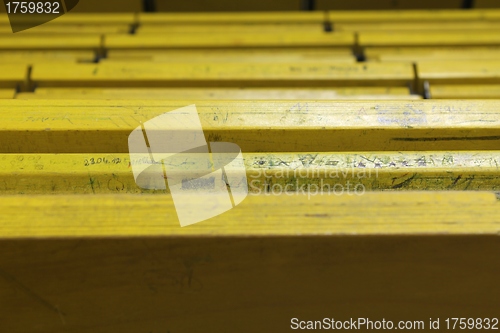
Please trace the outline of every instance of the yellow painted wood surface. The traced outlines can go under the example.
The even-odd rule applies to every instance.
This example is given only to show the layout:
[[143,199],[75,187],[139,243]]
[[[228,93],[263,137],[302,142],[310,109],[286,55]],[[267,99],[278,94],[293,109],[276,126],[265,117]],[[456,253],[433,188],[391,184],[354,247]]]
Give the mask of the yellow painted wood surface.
[[328,11],[328,19],[332,22],[379,22],[383,23],[390,22],[447,22],[454,21],[458,22],[465,21],[474,21],[486,19],[491,11],[479,10],[464,10],[456,9],[454,10],[402,10],[398,11],[388,10],[382,10],[372,11],[366,10],[338,11]]
[[0,63],[0,88],[16,88],[17,86],[25,83],[27,79],[28,71],[28,66],[21,64],[10,64]]
[[16,63],[27,64],[44,63],[48,62],[52,63],[83,62],[91,62],[95,59],[96,55],[94,51],[88,50],[71,51],[63,50],[52,51],[48,50],[42,51],[29,50],[21,51],[4,51],[0,51],[0,62],[4,64],[9,64]]
[[496,60],[484,60],[480,61],[451,61],[427,62],[419,63],[417,67],[418,75],[419,79],[423,81],[427,81],[432,84],[437,83],[443,84],[450,83],[461,84],[492,83],[500,83],[500,61]]
[[227,0],[212,1],[196,0],[191,0],[188,2],[174,2],[167,0],[156,0],[156,9],[160,12],[202,12],[206,13],[215,12],[239,12],[258,11],[260,15],[260,12],[277,11],[299,11],[301,8],[301,4],[299,0],[276,0],[272,1],[258,0],[241,0],[237,1]]
[[360,9],[367,10],[389,10],[428,9],[456,9],[461,8],[462,3],[461,0],[442,0],[438,1],[428,0],[422,0],[417,2],[410,0],[401,0],[397,1],[389,0],[380,0],[376,1],[368,0],[357,0],[346,2],[327,0],[317,0],[315,8],[319,10],[356,10]]
[[399,63],[360,63],[350,64],[340,63],[336,64],[314,63],[258,63],[254,64],[232,63],[195,64],[191,63],[147,63],[143,62],[129,63],[118,63],[107,62],[96,64],[70,64],[55,67],[49,64],[38,64],[32,68],[31,78],[38,87],[196,87],[272,87],[297,86],[308,87],[341,86],[407,86],[414,81],[414,71],[411,64]]
[[486,30],[481,32],[475,31],[446,31],[437,33],[431,32],[382,32],[363,32],[359,33],[359,44],[364,47],[373,46],[461,46],[497,46],[500,42],[500,34],[495,31]]
[[343,101],[335,102],[281,101],[250,102],[238,101],[164,101],[50,100],[2,100],[0,104],[0,118],[4,119],[0,125],[0,153],[128,153],[128,135],[140,124],[166,112],[192,104],[196,105],[207,141],[233,142],[239,145],[243,152],[298,152],[415,151],[498,150],[500,139],[500,110],[498,101],[452,101],[448,100],[396,101]]
[[148,34],[155,33],[159,34],[188,33],[263,33],[289,32],[293,31],[298,32],[305,32],[305,31],[313,33],[323,32],[324,28],[324,23],[286,23],[278,24],[266,23],[228,24],[185,24],[181,23],[177,24],[144,24],[139,27],[136,32],[138,34]]
[[14,238],[51,237],[110,237],[179,236],[243,236],[346,235],[435,234],[439,233],[458,234],[497,234],[499,230],[498,211],[500,203],[492,192],[368,192],[362,195],[329,196],[325,195],[309,196],[300,194],[291,196],[285,194],[272,196],[260,195],[250,195],[239,205],[230,211],[204,222],[187,227],[180,228],[170,195],[131,195],[123,194],[113,195],[3,196],[1,202],[0,230],[3,239]]
[[409,100],[422,99],[421,95],[410,95],[407,88],[399,87],[391,88],[377,87],[354,87],[350,88],[332,88],[328,89],[316,88],[309,89],[303,88],[208,88],[162,88],[158,89],[140,88],[119,88],[115,89],[103,88],[38,88],[34,93],[30,92],[18,93],[15,98],[20,99],[113,99],[124,100],[141,99],[190,100],[309,100]]
[[[89,25],[85,24],[65,24],[63,28],[60,24],[49,24],[53,21],[27,30],[16,33],[16,36],[33,35],[54,34],[58,35],[63,34],[107,34],[118,33],[127,34],[130,30],[130,25],[126,24],[118,24],[114,25],[102,24],[98,25],[98,24]],[[3,35],[12,36],[12,30],[10,26],[0,25],[0,34]]]
[[481,85],[477,84],[475,85],[431,85],[430,90],[431,98],[450,99],[500,99],[500,85]]
[[161,35],[153,33],[148,34],[128,35],[124,35],[114,34],[105,36],[105,47],[109,49],[157,49],[180,48],[224,48],[279,47],[345,47],[354,45],[354,37],[353,33],[345,32],[331,33],[319,32],[315,33],[307,32],[285,32],[281,33],[215,33],[205,34],[191,33],[173,34],[166,38]]
[[101,13],[103,12],[111,14],[122,13],[133,13],[142,11],[143,9],[142,0],[108,0],[104,1],[100,0],[85,0],[79,2],[77,6],[70,13]]
[[16,93],[14,89],[0,89],[0,99],[10,99],[14,98],[15,94]]
[[290,11],[288,12],[243,12],[221,13],[138,13],[138,22],[141,24],[167,24],[171,23],[176,24],[208,24],[212,23],[217,24],[232,24],[253,23],[257,24],[264,23],[322,23],[325,19],[325,13],[318,11],[313,11],[309,12],[303,11]]
[[34,34],[20,35],[13,34],[6,36],[4,35],[0,36],[0,51],[11,50],[81,50],[83,49],[92,50],[100,48],[101,44],[101,39],[100,35],[92,34],[81,34],[77,37],[66,35],[68,34],[52,35],[44,35],[42,36]]
[[452,31],[467,32],[472,30],[481,33],[484,31],[493,30],[495,31],[500,30],[500,22],[492,21],[475,21],[427,22],[410,21],[408,22],[372,22],[366,23],[362,22],[348,23],[342,23],[334,24],[334,30],[339,31],[371,32],[378,31],[391,31],[396,32],[400,31],[417,32],[428,32],[439,33],[445,31]]
[[357,61],[351,48],[266,48],[264,49],[254,48],[248,49],[232,49],[210,50],[171,50],[167,49],[161,50],[143,50],[139,49],[123,50],[108,50],[106,59],[102,59],[103,62],[114,61],[125,61],[129,62],[142,61],[154,62],[219,63],[271,62],[285,63],[294,62],[311,62],[334,63],[340,62],[353,63]]
[[136,15],[135,13],[121,13],[117,12],[113,13],[83,13],[71,12],[58,18],[50,22],[51,25],[73,25],[77,24],[92,25],[105,25],[128,24],[133,24],[137,22]]
[[[352,195],[360,195],[368,191],[392,190],[401,191],[415,190],[492,191],[500,191],[500,151],[472,151],[470,152],[382,152],[338,153],[247,153],[243,155],[247,178],[248,191],[253,194],[274,195],[283,194],[296,195],[301,194],[338,196],[344,193]],[[145,190],[136,185],[131,167],[131,157],[127,154],[0,154],[0,190],[3,195],[22,194],[93,194],[142,193],[169,193],[169,190]],[[197,159],[196,155],[185,154],[186,161]],[[147,166],[153,165],[147,155],[142,163]],[[187,168],[184,173],[185,177],[189,177],[190,172]],[[141,162],[134,160],[134,166]]]
[[481,60],[496,60],[500,58],[500,48],[492,46],[493,47],[409,47],[368,47],[364,48],[364,53],[367,61],[405,61],[416,62],[433,61],[464,60],[474,61]]
[[159,99],[163,96],[169,99],[181,95],[188,99],[192,98],[201,100],[210,97],[222,99],[227,94],[237,95],[250,100],[266,95],[272,99],[289,98],[295,96],[303,96],[304,100],[309,99],[314,99],[313,96],[324,98],[332,98],[342,96],[350,97],[348,96],[370,95],[375,96],[379,95],[406,96],[410,95],[409,89],[401,87],[357,87],[337,88],[313,88],[309,89],[303,88],[208,88],[161,88],[157,89],[151,88],[119,88],[115,89],[111,88],[37,88],[33,94],[41,97],[45,96],[49,99],[55,96],[63,96],[67,94],[71,94],[76,96],[87,95],[118,97],[125,95],[136,97],[147,95],[152,97],[155,96]]
[[[144,331],[145,327],[152,332],[237,332],[250,333],[264,329],[272,332],[290,331],[290,319],[296,317],[306,320],[330,318],[326,309],[333,309],[336,320],[348,320],[352,317],[383,318],[396,322],[400,320],[424,320],[427,324],[430,317],[451,318],[458,313],[478,318],[497,316],[499,292],[497,287],[500,270],[496,261],[500,248],[497,235],[485,236],[450,236],[446,232],[426,236],[398,237],[347,235],[338,236],[299,237],[300,233],[287,237],[191,237],[158,237],[90,239],[43,239],[3,240],[0,245],[2,312],[8,319],[1,326],[11,333],[27,333],[34,327],[42,333],[71,331],[77,333],[113,332],[132,333]],[[480,197],[470,196],[467,200],[452,202],[441,207],[431,202],[431,210],[427,215],[422,205],[415,217],[399,220],[391,215],[386,222],[389,230],[415,221],[428,222],[430,215],[435,214],[446,221],[445,207],[471,216],[470,204]],[[104,212],[87,205],[77,220],[92,223],[103,220]],[[353,208],[368,225],[379,219],[377,215],[389,202],[385,203],[370,217],[367,206]],[[145,216],[161,219],[145,209],[140,221],[131,221],[134,230],[152,229]],[[466,229],[470,222],[461,225],[462,218],[459,214],[457,220],[449,219],[448,229]],[[487,219],[488,211],[478,211],[479,215],[470,217],[482,230],[482,221]],[[247,228],[267,225],[268,217],[252,220]],[[56,219],[62,206],[52,201],[53,214],[49,219]],[[116,214],[117,226],[125,228],[119,219],[130,220],[125,214]],[[305,223],[321,219],[305,215],[301,220]],[[62,222],[60,230],[68,230],[72,220]],[[407,215],[404,204],[398,212],[402,218]],[[37,214],[31,222],[33,227],[41,216]],[[445,227],[437,222],[437,230]]]

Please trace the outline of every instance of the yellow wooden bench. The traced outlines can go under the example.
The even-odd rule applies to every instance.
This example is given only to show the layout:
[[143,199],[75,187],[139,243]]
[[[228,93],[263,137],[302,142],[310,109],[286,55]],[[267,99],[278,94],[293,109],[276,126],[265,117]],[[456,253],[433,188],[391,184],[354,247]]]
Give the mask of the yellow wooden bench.
[[489,84],[500,83],[500,61],[496,60],[483,60],[479,61],[450,61],[422,62],[417,65],[417,72],[420,82],[426,81],[430,84],[481,84],[479,83]]
[[429,90],[431,98],[440,99],[500,99],[500,84],[494,85],[495,84],[487,85],[475,84],[467,85],[449,85],[431,84]]
[[158,101],[54,100],[2,100],[0,104],[0,116],[3,120],[0,126],[0,153],[128,153],[128,135],[141,123],[169,111],[191,104],[196,104],[208,143],[212,140],[233,142],[239,145],[243,152],[311,152],[398,151],[497,150],[500,142],[500,111],[497,101],[340,101],[336,102],[264,101],[259,102],[235,101]]
[[50,24],[56,21],[51,21],[51,22],[26,30],[16,33],[15,37],[12,36],[12,30],[10,26],[6,25],[0,25],[0,36],[15,38],[18,36],[31,35],[57,34],[55,35],[68,34],[78,35],[83,34],[109,34],[118,33],[125,34],[129,33],[131,29],[131,25],[127,24],[75,24]]
[[[308,152],[298,153],[243,153],[246,172],[248,191],[255,195],[297,194],[303,188],[307,187],[318,196],[323,190],[325,195],[340,196],[349,187],[350,194],[362,195],[367,191],[379,191],[383,190],[404,191],[416,190],[435,191],[449,190],[460,191],[494,191],[500,189],[500,151],[444,152],[375,152],[341,153]],[[170,193],[170,190],[146,190],[137,186],[131,168],[131,157],[127,154],[0,154],[3,167],[0,171],[0,185],[3,195],[32,194],[107,194]]]
[[409,88],[399,87],[360,87],[338,88],[330,88],[113,88],[38,88],[33,92],[16,93],[16,98],[22,99],[134,99],[203,100],[288,100],[345,100],[360,99],[371,100],[388,99],[402,100],[421,99],[420,95],[410,95]]
[[20,35],[17,34],[13,35],[0,35],[0,51],[13,50],[13,51],[20,50],[96,50],[101,48],[101,36],[96,34],[81,34],[77,37],[66,34],[54,35],[53,34],[45,35],[30,34]]
[[351,48],[324,48],[267,48],[263,49],[259,48],[241,49],[205,50],[173,50],[169,49],[157,50],[143,50],[139,49],[119,50],[109,50],[107,53],[107,58],[101,61],[120,61],[133,62],[137,61],[160,62],[176,62],[211,63],[260,62],[287,63],[310,62],[333,63],[341,62],[352,63],[356,62],[356,59]]
[[365,23],[372,22],[374,23],[401,22],[465,22],[487,20],[496,20],[498,17],[497,13],[490,10],[464,10],[457,9],[453,10],[409,10],[393,11],[389,10],[369,11],[358,10],[348,11],[327,11],[328,19],[331,23],[361,22]]
[[316,11],[307,12],[303,11],[278,12],[246,12],[214,13],[138,13],[137,20],[139,24],[144,25],[158,24],[162,25],[169,24],[229,24],[278,24],[319,23],[323,23],[326,17],[324,12]]
[[334,24],[334,31],[361,32],[421,32],[426,33],[430,32],[437,33],[445,31],[457,32],[469,32],[473,31],[479,33],[483,31],[496,31],[500,30],[500,22],[494,21],[471,21],[431,22],[424,21],[420,22],[411,21],[409,22],[368,22],[342,23]]
[[311,33],[324,31],[324,23],[272,23],[256,24],[252,23],[230,24],[218,24],[214,23],[206,24],[182,24],[184,23],[173,24],[168,22],[165,24],[141,24],[136,31],[137,34],[159,34],[194,33],[210,34],[213,33],[266,33],[289,32],[311,32]]
[[117,34],[105,36],[105,47],[110,50],[119,49],[157,49],[180,48],[245,48],[270,47],[349,47],[354,45],[354,35],[351,33],[297,32],[288,33],[284,32],[282,33],[246,33],[242,34],[238,33],[214,33],[208,34],[184,33],[172,34],[167,38],[158,34],[121,35]]
[[500,42],[500,34],[495,31],[484,30],[486,31],[472,31],[462,32],[458,31],[430,32],[368,32],[363,32],[359,33],[358,41],[361,47],[385,46],[390,47],[413,46],[497,46]]
[[30,78],[37,87],[190,87],[271,87],[298,86],[307,87],[343,86],[397,86],[404,87],[413,83],[414,77],[413,68],[410,64],[394,63],[318,64],[314,63],[286,64],[279,63],[275,64],[224,64],[216,63],[212,64],[126,63],[112,63],[108,62],[99,64],[69,64],[65,66],[57,67],[47,64],[39,64],[33,67]]
[[367,61],[389,61],[413,62],[436,61],[461,60],[477,61],[488,60],[495,60],[500,58],[500,48],[495,46],[489,47],[441,47],[437,46],[429,47],[417,47],[407,46],[405,47],[368,47],[364,48],[364,54]]
[[96,53],[91,50],[80,50],[76,51],[58,50],[49,50],[41,51],[33,50],[17,51],[5,50],[0,52],[0,62],[5,64],[20,63],[24,64],[47,63],[45,62],[54,63],[66,63],[71,62],[75,63],[80,62],[93,62],[96,57]]

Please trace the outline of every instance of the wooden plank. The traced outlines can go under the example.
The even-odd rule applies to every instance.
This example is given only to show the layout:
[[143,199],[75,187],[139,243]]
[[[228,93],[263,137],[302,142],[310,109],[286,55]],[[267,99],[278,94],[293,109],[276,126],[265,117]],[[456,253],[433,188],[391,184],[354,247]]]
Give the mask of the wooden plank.
[[311,151],[322,152],[413,151],[498,150],[500,139],[500,110],[498,101],[426,101],[391,101],[287,102],[268,101],[264,102],[210,101],[112,101],[25,100],[2,100],[0,104],[0,153],[128,153],[128,136],[140,124],[166,112],[192,104],[196,105],[207,141],[233,142],[239,145],[243,152],[298,152]]
[[362,32],[377,32],[381,31],[400,32],[416,32],[416,31],[437,33],[445,31],[460,32],[469,32],[472,30],[478,33],[490,30],[500,30],[500,22],[483,21],[447,22],[415,22],[411,21],[409,22],[368,22],[342,23],[334,24],[335,31]]
[[389,10],[387,9],[396,10],[421,9],[456,9],[461,8],[462,2],[461,0],[445,0],[439,1],[425,0],[416,2],[411,0],[401,0],[397,1],[389,0],[381,0],[377,1],[365,0],[357,0],[346,2],[327,0],[317,0],[315,8],[318,10],[356,10],[360,9],[367,10]]
[[495,60],[500,58],[500,48],[496,47],[368,47],[363,50],[367,61],[396,61],[421,62],[428,61],[451,60],[468,60],[472,61],[477,60]]
[[0,89],[0,99],[11,99],[15,97],[16,91],[13,89]]
[[[424,320],[427,326],[429,318],[452,318],[455,312],[475,318],[495,318],[498,314],[498,275],[500,271],[496,258],[500,248],[497,235],[453,236],[437,233],[440,229],[465,228],[461,221],[471,215],[470,201],[477,202],[481,197],[468,192],[466,199],[438,207],[429,196],[430,213],[425,215],[426,206],[413,210],[415,217],[410,217],[402,207],[395,216],[389,216],[381,207],[391,210],[386,201],[370,217],[368,204],[352,208],[361,215],[354,222],[352,234],[299,237],[299,232],[289,237],[164,237],[93,239],[88,238],[3,240],[0,245],[2,312],[9,319],[2,324],[6,331],[14,333],[30,332],[35,325],[38,332],[56,332],[64,329],[77,333],[102,332],[140,333],[146,326],[152,332],[257,332],[264,327],[273,333],[289,330],[291,319],[314,320],[327,309],[335,309],[335,320],[348,320],[354,316],[364,318],[384,318],[397,324],[399,320]],[[360,236],[354,228],[365,222],[369,226],[386,216],[387,230],[405,225],[435,222],[437,234],[386,237]],[[70,232],[79,220],[98,231],[111,224],[100,207],[87,204],[74,222],[70,218],[62,223],[60,230]],[[271,219],[255,209],[237,225],[250,218],[249,229],[269,224]],[[131,222],[131,229],[152,228],[146,215],[156,219],[163,216],[141,209],[140,220]],[[488,210],[479,212],[471,221],[482,222],[491,213],[490,223],[498,219]],[[53,214],[46,220],[53,221],[63,206],[60,200],[51,203]],[[119,219],[130,220],[125,212],[111,216],[119,228],[125,228]],[[301,221],[311,224],[321,219],[303,211]],[[439,222],[446,219],[448,211],[458,218],[445,227]],[[29,230],[39,226],[41,215],[34,215]],[[3,218],[25,219],[19,211]],[[329,218],[322,217],[323,224],[328,224]],[[479,222],[476,227],[487,229]],[[44,217],[50,210],[43,209]]]
[[262,0],[241,0],[236,2],[231,0],[220,0],[216,2],[200,0],[192,0],[188,2],[174,2],[167,0],[156,0],[156,9],[160,12],[229,12],[264,11],[297,11],[301,9],[301,4],[299,0],[276,0],[271,2]]
[[[35,35],[46,34],[58,34],[56,35],[65,34],[106,34],[121,33],[126,34],[131,30],[130,25],[126,24],[107,25],[103,24],[94,24],[90,25],[84,24],[64,24],[64,27],[61,27],[61,24],[52,24],[48,23],[35,27],[37,28],[26,30],[16,33],[16,36],[21,36],[35,34]],[[12,30],[10,26],[4,25],[0,25],[0,34],[12,35]]]
[[499,230],[498,211],[500,204],[493,193],[487,192],[367,192],[361,196],[353,195],[330,196],[326,195],[309,196],[305,195],[249,195],[238,207],[207,221],[183,228],[178,223],[171,195],[135,195],[119,194],[115,195],[3,196],[0,205],[1,210],[0,227],[3,239],[16,238],[90,237],[199,236],[291,236],[354,234],[358,235],[425,234],[497,234]]
[[[392,190],[401,191],[415,190],[500,191],[500,151],[442,152],[384,152],[346,153],[247,153],[243,155],[247,178],[247,187],[250,194],[277,195],[281,194],[296,195],[301,194],[338,196],[342,194],[361,195],[368,191]],[[146,190],[137,186],[130,166],[132,161],[129,154],[0,154],[0,189],[3,195],[24,194],[65,194],[170,193],[167,185],[167,190]],[[186,161],[195,160],[199,154],[185,154]],[[142,163],[147,167],[152,165],[148,155]],[[185,177],[189,177],[189,170],[185,170]]]
[[20,93],[15,96],[19,99],[117,99],[121,100],[128,99],[156,99],[177,100],[182,99],[187,100],[191,99],[196,100],[361,100],[406,100],[423,99],[418,95],[410,95],[408,88],[398,87],[354,87],[350,88],[332,88],[328,89],[316,88],[224,88],[161,88],[157,89],[151,88],[119,88],[115,89],[103,88],[39,88],[33,93]]
[[417,67],[418,76],[421,81],[428,81],[431,85],[436,83],[443,84],[451,83],[458,84],[494,83],[500,83],[500,61],[486,60],[481,61],[445,61],[427,62],[419,63]]
[[83,25],[110,25],[125,24],[127,25],[136,23],[136,13],[121,13],[117,12],[111,13],[81,13],[71,12],[71,14],[61,16],[54,20],[49,23],[52,25],[76,25],[74,24]]
[[463,32],[455,31],[447,31],[438,33],[424,32],[361,32],[359,35],[359,44],[364,47],[373,46],[389,46],[393,47],[398,46],[497,46],[500,42],[500,33],[493,31],[481,31],[480,33],[476,31]]
[[468,10],[466,11],[458,9],[454,10],[450,9],[448,10],[402,10],[397,12],[390,10],[379,10],[375,11],[365,10],[339,11],[328,11],[328,20],[335,23],[348,22],[378,22],[382,23],[393,22],[447,22],[453,21],[457,22],[470,21],[479,21],[485,19],[490,11],[472,10]]
[[138,22],[141,24],[200,24],[234,24],[253,23],[257,24],[268,23],[321,23],[325,21],[325,13],[317,11],[306,12],[304,11],[295,11],[281,12],[248,12],[226,13],[138,13]]
[[181,63],[177,64],[163,63],[113,63],[109,62],[97,64],[71,64],[55,67],[48,64],[40,64],[33,67],[31,77],[34,83],[41,87],[198,87],[272,87],[296,86],[309,87],[342,86],[407,86],[413,82],[414,78],[413,68],[410,64],[398,63],[366,63],[346,64],[302,63],[298,64],[290,63],[266,63],[250,64],[228,63],[199,64]]
[[126,88],[37,88],[33,94],[41,98],[53,98],[57,96],[71,95],[76,96],[89,95],[106,98],[115,98],[121,96],[139,97],[144,96],[159,99],[170,99],[179,98],[203,100],[209,98],[224,99],[224,96],[234,96],[238,98],[251,100],[264,98],[269,99],[287,99],[299,96],[305,99],[326,99],[345,96],[346,97],[353,97],[369,95],[374,96],[384,96],[389,95],[394,96],[409,97],[410,93],[408,88],[398,87],[353,87],[343,88],[336,87],[332,88],[223,88]]
[[498,99],[500,95],[500,85],[434,85],[434,84],[430,86],[430,90],[431,98],[444,99]]
[[2,36],[0,35],[0,51],[11,50],[83,50],[81,49],[94,50],[101,47],[101,36],[94,34],[82,34],[78,35],[78,38],[66,34],[56,35],[39,35],[33,34],[17,35]]
[[0,63],[0,88],[16,88],[17,86],[25,83],[27,79],[28,71],[28,66],[20,64],[10,64]]
[[296,32],[288,33],[287,32],[270,34],[262,33],[247,33],[243,34],[237,33],[215,33],[209,34],[187,33],[169,35],[169,39],[157,34],[123,35],[106,35],[105,40],[105,46],[109,49],[157,49],[180,48],[227,48],[286,47],[345,47],[354,45],[354,34],[345,32],[333,33],[328,33],[320,32],[316,33],[304,32]]
[[86,0],[84,1],[80,1],[76,7],[71,11],[72,15],[76,13],[101,13],[103,12],[112,14],[121,13],[133,13],[143,11],[142,0],[108,0],[104,1],[98,0]]
[[178,24],[142,24],[136,31],[137,34],[149,34],[153,33],[162,34],[187,33],[261,33],[268,33],[289,32],[293,31],[298,32],[324,32],[324,23],[306,23],[296,24],[292,23],[280,24],[264,23],[254,24],[250,23],[244,24],[186,24],[180,23]]
[[90,50],[64,51],[56,50],[58,51],[38,51],[34,50],[18,51],[4,51],[0,51],[0,62],[5,64],[8,63],[12,64],[13,63],[30,64],[50,62],[50,63],[73,62],[92,62],[96,57],[95,52]]
[[187,62],[200,63],[222,63],[237,62],[241,63],[250,62],[276,62],[280,63],[299,62],[311,62],[334,63],[341,62],[352,63],[356,62],[352,49],[348,48],[268,48],[264,49],[250,49],[198,50],[142,50],[138,49],[128,50],[109,50],[107,54],[107,58],[102,61],[126,61],[131,62],[140,61],[189,63]]

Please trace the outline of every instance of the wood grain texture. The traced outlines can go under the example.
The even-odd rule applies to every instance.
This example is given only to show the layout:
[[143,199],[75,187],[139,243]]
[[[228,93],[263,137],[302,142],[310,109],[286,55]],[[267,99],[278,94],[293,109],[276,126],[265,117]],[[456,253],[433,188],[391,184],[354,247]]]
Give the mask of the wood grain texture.
[[478,85],[480,84],[472,85],[434,85],[434,84],[430,86],[430,93],[432,98],[441,99],[498,99],[500,96],[500,85]]
[[500,42],[500,34],[494,31],[486,30],[484,31],[448,31],[435,33],[433,32],[416,32],[412,31],[404,32],[363,32],[359,33],[359,44],[362,46],[389,46],[393,47],[398,46],[482,46],[497,46]]
[[[392,190],[401,191],[420,190],[487,191],[500,191],[500,151],[474,151],[472,152],[378,152],[342,153],[247,153],[243,155],[247,178],[248,191],[254,194],[276,195],[284,192],[294,195],[305,192],[335,196],[348,192],[352,195],[359,195],[367,191]],[[3,195],[20,194],[96,194],[139,193],[170,193],[169,190],[145,190],[136,185],[131,167],[131,158],[129,154],[0,154],[0,190]],[[186,161],[197,159],[196,155],[184,154]],[[147,155],[142,163],[147,166],[152,165]],[[189,177],[190,171],[185,169],[185,177]],[[135,159],[134,166],[142,162]]]
[[147,63],[143,62],[127,63],[117,63],[108,62],[97,64],[68,64],[64,66],[55,67],[47,64],[39,64],[33,67],[31,79],[40,87],[194,87],[291,87],[360,86],[393,86],[406,87],[414,82],[414,72],[412,64],[396,63],[357,63],[353,64],[337,63],[280,63],[215,63],[211,64],[183,63]]
[[0,228],[3,239],[71,237],[113,237],[180,236],[184,237],[213,236],[300,236],[341,235],[380,235],[451,234],[498,234],[500,226],[498,216],[499,202],[493,193],[481,192],[369,192],[362,195],[305,195],[300,193],[296,195],[250,195],[238,206],[223,214],[206,221],[188,227],[180,228],[172,199],[169,194],[141,195],[122,194],[114,195],[3,196],[1,202]]
[[417,67],[418,78],[422,81],[427,81],[432,84],[436,83],[445,84],[449,83],[456,84],[498,83],[500,83],[500,61],[496,60],[484,60],[480,61],[440,61],[419,63]]
[[[290,332],[290,319],[297,317],[303,320],[320,320],[333,317],[337,320],[348,320],[352,317],[381,318],[388,320],[423,320],[428,323],[429,318],[468,317],[494,317],[498,315],[498,276],[500,268],[496,258],[500,248],[497,235],[485,236],[452,236],[444,234],[423,236],[364,236],[356,235],[304,237],[195,237],[191,238],[159,237],[91,239],[43,239],[3,240],[0,245],[2,312],[6,319],[1,326],[11,333],[37,332],[120,333],[153,332],[233,332],[252,333],[257,331]],[[92,221],[94,215],[87,210],[82,213]],[[391,218],[395,226],[403,222]],[[461,227],[457,222],[447,225]],[[367,217],[369,224],[374,217]]]
[[105,36],[105,47],[109,49],[157,49],[180,48],[208,48],[206,49],[229,48],[284,47],[345,47],[354,46],[354,33],[346,32],[331,33],[319,32],[315,33],[307,32],[260,33],[211,33],[205,34],[193,33],[171,34],[168,39],[160,35],[155,33],[132,35],[125,35],[113,34]]
[[352,63],[356,62],[356,59],[351,48],[319,48],[257,48],[235,49],[207,50],[171,50],[167,49],[163,50],[142,50],[138,49],[128,50],[109,50],[107,53],[107,58],[101,61],[121,61],[134,62],[138,61],[161,62],[186,63],[250,63],[256,62],[261,63],[319,62],[324,63],[335,63],[339,62]]
[[368,47],[364,48],[364,54],[368,62],[369,61],[374,61],[417,62],[417,63],[429,61],[468,60],[466,61],[491,60],[496,60],[500,58],[500,48],[495,46],[489,47],[417,47],[407,46],[405,47]]
[[419,95],[410,95],[408,88],[398,87],[360,87],[338,88],[330,88],[215,88],[101,88],[37,88],[34,93],[19,93],[15,98],[22,99],[115,99],[121,100],[126,99],[160,99],[177,100],[182,99],[187,100],[191,99],[196,100],[324,100],[355,99],[374,100],[383,99],[387,100],[394,99],[400,100],[421,99]]
[[391,151],[498,150],[500,139],[500,111],[497,101],[344,101],[334,102],[282,101],[247,102],[243,101],[146,101],[38,100],[5,100],[0,102],[0,117],[5,120],[0,124],[0,153],[128,153],[128,135],[140,124],[166,112],[192,104],[196,105],[207,141],[233,142],[239,145],[243,152],[280,152]]

